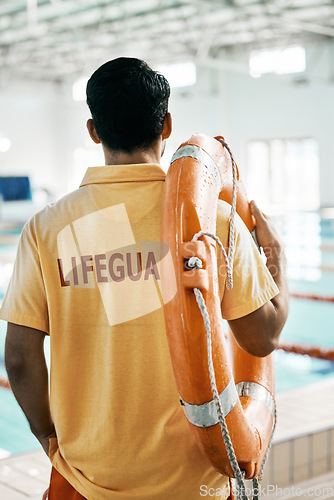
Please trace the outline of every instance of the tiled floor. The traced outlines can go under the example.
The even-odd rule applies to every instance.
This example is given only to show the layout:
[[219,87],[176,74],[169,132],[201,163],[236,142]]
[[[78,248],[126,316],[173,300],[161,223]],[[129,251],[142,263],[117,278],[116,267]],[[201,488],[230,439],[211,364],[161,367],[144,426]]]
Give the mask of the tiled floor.
[[0,460],[0,500],[41,500],[43,493],[47,488],[51,466],[47,457],[43,451],[35,452],[13,456],[6,459]]
[[278,421],[271,451],[265,471],[262,485],[269,488],[276,487],[282,488],[328,474],[334,478],[334,377],[318,383],[278,394],[277,399],[277,405]]
[[311,498],[319,500],[328,500],[334,498],[334,473],[330,473],[299,483],[294,486],[283,488],[279,488],[273,487],[271,490],[267,488],[262,490],[261,500],[271,500],[284,498],[286,500],[292,500],[298,498]]
[[277,442],[288,438],[302,435],[311,432],[323,430],[334,426],[334,377],[326,380],[310,385],[284,392],[277,395],[278,419],[274,441]]
[[[278,416],[278,421],[271,454],[269,458],[263,483],[265,496],[260,497],[269,499],[278,498],[292,499],[303,496],[320,500],[334,498],[334,377],[322,382],[279,394],[277,398]],[[48,484],[50,465],[44,453],[42,451],[27,454],[14,456],[0,461],[0,500],[21,500],[25,499],[40,500]],[[294,489],[286,489],[291,483],[295,485]]]

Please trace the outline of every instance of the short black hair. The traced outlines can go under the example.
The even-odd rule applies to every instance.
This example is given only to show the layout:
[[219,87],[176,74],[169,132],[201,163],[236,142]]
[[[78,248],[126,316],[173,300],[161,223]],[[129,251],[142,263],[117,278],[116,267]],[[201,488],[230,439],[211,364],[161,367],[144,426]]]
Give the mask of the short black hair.
[[168,101],[170,94],[170,85],[163,75],[151,69],[144,61],[134,58],[121,57],[105,63],[94,72],[88,82],[86,91],[87,95],[87,103],[90,109],[96,131],[102,143],[111,150],[130,152],[140,148],[147,149],[158,139],[162,132],[164,119],[168,110]]

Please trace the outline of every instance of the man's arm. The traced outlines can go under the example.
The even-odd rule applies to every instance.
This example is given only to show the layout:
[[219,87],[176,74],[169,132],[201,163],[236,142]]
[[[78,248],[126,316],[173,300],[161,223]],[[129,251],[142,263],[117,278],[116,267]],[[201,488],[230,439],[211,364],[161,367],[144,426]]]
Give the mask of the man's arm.
[[242,348],[252,355],[263,357],[269,354],[277,347],[280,334],[288,316],[289,296],[286,272],[286,259],[283,248],[272,221],[260,211],[253,200],[250,205],[252,213],[256,220],[256,228],[257,238],[260,246],[262,246],[267,259],[267,266],[275,282],[279,289],[280,293],[257,310],[245,316],[228,322],[231,329],[237,341]]
[[48,384],[48,372],[46,364],[43,346],[46,333],[30,328],[10,323],[8,323],[5,350],[5,363],[11,387],[16,399],[21,407],[27,418],[32,432],[40,442],[47,455],[49,450],[49,438],[56,436],[54,427],[50,412]]

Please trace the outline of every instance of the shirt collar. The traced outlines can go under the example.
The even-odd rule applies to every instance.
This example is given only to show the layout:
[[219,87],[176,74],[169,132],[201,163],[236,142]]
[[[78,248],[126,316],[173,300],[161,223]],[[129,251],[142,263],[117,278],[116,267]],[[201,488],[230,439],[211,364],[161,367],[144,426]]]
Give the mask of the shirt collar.
[[162,168],[157,164],[130,164],[126,165],[111,165],[99,167],[90,167],[88,168],[82,181],[80,187],[92,184],[110,183],[133,182],[164,181],[166,175]]

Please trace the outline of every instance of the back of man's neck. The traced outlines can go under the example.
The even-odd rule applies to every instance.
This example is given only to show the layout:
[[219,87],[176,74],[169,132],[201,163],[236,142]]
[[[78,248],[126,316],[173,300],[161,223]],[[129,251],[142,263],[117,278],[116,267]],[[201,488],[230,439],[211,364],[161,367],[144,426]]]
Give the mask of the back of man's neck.
[[104,150],[105,160],[105,165],[115,165],[138,164],[160,164],[160,155],[154,150],[137,150],[131,153],[119,151]]

